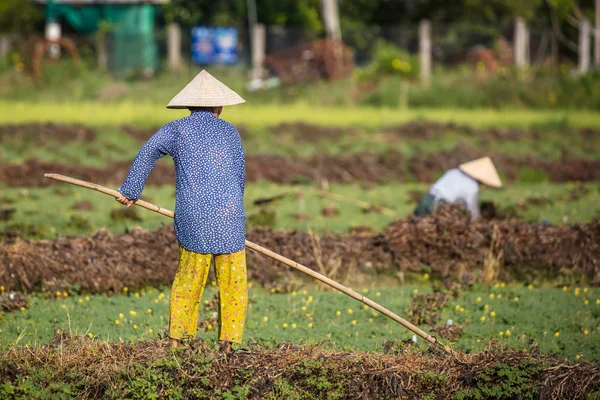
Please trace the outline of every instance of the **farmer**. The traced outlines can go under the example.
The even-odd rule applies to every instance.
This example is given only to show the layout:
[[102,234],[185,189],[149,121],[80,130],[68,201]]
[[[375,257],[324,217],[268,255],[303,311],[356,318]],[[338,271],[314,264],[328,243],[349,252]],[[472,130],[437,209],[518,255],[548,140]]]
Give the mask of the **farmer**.
[[215,272],[219,293],[219,349],[229,354],[232,343],[241,344],[245,324],[247,300],[247,282],[245,244],[245,213],[243,200],[245,184],[245,162],[241,139],[235,127],[218,118],[224,107],[246,102],[239,95],[205,71],[202,71],[178,94],[168,103],[167,108],[191,110],[191,115],[169,123],[160,129],[141,149],[134,161],[124,183],[118,190],[122,194],[116,200],[129,207],[140,197],[147,177],[158,159],[168,154],[173,158],[176,174],[176,203],[174,221],[175,232],[179,243],[179,261],[170,296],[169,330],[170,344],[180,348],[183,339],[195,338],[200,304],[212,260],[215,264]]
[[460,203],[468,210],[473,218],[476,219],[480,217],[479,200],[480,183],[490,187],[499,188],[502,184],[492,160],[488,157],[485,157],[462,164],[457,168],[449,170],[438,180],[433,184],[428,193],[423,196],[413,214],[418,217],[429,214],[432,214],[438,203]]

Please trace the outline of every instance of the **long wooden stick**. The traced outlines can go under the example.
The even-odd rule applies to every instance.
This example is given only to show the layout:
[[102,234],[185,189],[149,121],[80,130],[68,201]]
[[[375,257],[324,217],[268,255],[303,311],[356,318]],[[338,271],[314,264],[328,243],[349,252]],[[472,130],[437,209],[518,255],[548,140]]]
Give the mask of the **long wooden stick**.
[[[384,307],[360,294],[321,274],[307,267],[247,240],[245,242],[245,246],[266,256],[298,270],[334,288],[363,303],[407,328],[432,344],[443,349],[446,353],[453,354],[454,352],[447,346],[438,341],[437,339]],[[96,184],[58,174],[49,173],[43,175],[46,177],[97,191],[115,197],[119,197],[120,193],[112,189]],[[142,200],[138,200],[133,204],[172,218],[174,217],[174,212]]]

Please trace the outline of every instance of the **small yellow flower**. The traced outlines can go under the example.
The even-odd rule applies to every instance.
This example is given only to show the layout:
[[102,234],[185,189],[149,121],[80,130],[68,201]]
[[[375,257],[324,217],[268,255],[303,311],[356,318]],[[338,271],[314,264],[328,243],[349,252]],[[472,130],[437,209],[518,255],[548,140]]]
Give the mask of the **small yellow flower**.
[[520,301],[519,300],[519,297],[514,297],[513,301],[514,300],[516,302]]
[[62,296],[62,292],[58,291],[55,293],[56,297],[61,297]]
[[482,316],[480,319],[481,322],[484,322],[486,318],[484,317],[486,316]]
[[496,314],[493,310],[490,314],[490,315],[493,319],[496,315]]
[[152,334],[153,332],[152,328],[151,330],[150,328],[148,331],[149,334]]
[[268,321],[268,317],[266,316],[263,317],[263,322],[267,323],[266,322]]
[[363,308],[363,310],[367,310],[370,308],[366,305],[364,305]]
[[307,299],[307,303],[311,303],[313,301],[313,297],[311,296],[310,295]]
[[211,281],[211,286],[215,287],[217,285],[216,282],[217,281]]
[[503,298],[502,297],[502,294],[498,294],[497,297],[499,299]]
[[560,333],[558,331],[554,333],[555,338],[556,337],[559,337]]
[[489,305],[485,304],[487,305],[484,305],[484,310],[486,310],[486,312],[489,308]]
[[88,296],[86,296],[85,299],[86,301],[90,301],[90,297]]
[[588,329],[584,329],[583,333],[585,334],[583,335],[588,335],[589,333]]
[[505,288],[506,286],[507,285],[503,282],[501,283],[500,284],[500,288]]
[[351,309],[349,309],[347,310],[348,314],[353,314],[353,310]]
[[579,355],[578,353],[575,358],[577,360],[579,360],[581,357],[580,353]]
[[478,303],[482,301],[482,299],[483,298],[479,297],[476,299],[476,303],[477,301]]
[[461,314],[462,313],[466,312],[465,311],[465,310],[462,306],[460,309]]
[[115,325],[120,325],[120,321],[119,320],[115,320]]
[[306,306],[302,306],[301,309],[302,311],[306,311],[307,307],[306,309]]
[[159,302],[159,299],[154,299],[153,303],[154,302],[156,304],[160,303]]
[[352,320],[352,325],[356,325],[357,323],[357,321],[356,320]]
[[5,291],[5,287],[4,286],[0,286],[0,292],[4,292]]
[[83,303],[83,299],[79,298],[81,299],[78,299],[78,301],[80,304]]
[[339,316],[337,317],[341,316],[341,312],[339,311],[337,311],[336,314],[336,316]]
[[366,294],[370,291],[369,290],[365,288],[361,291],[365,294]]
[[150,308],[148,308],[147,311],[148,314],[150,314],[154,311]]
[[133,325],[133,329],[136,330],[138,329],[138,326],[137,325]]
[[249,283],[248,284],[248,288],[252,288],[253,287],[253,283],[251,282]]
[[293,329],[297,329],[295,328],[297,327],[295,323],[291,325],[292,330]]
[[495,294],[493,293],[492,292],[489,296],[489,298],[493,300],[495,298]]
[[127,287],[123,287],[123,289],[122,289],[124,293],[127,293],[128,292],[128,288]]
[[20,307],[20,309],[22,312],[26,311],[26,308],[24,307]]
[[370,317],[368,321],[370,322],[368,323],[373,323],[373,319],[371,318]]
[[430,277],[431,276],[427,273],[426,272],[423,276],[425,280],[428,280]]
[[137,314],[137,312],[135,311],[131,311],[128,313],[132,316],[136,316]]
[[568,288],[567,286],[563,286],[562,290],[565,292],[569,289]]
[[307,295],[307,290],[304,290],[300,293],[303,295]]
[[160,293],[158,297],[159,300],[161,300],[165,298],[165,294],[164,293]]
[[501,330],[499,333],[499,336],[503,336],[504,334],[503,330],[502,332]]
[[88,337],[91,338],[93,338],[93,334],[92,333],[88,333]]
[[588,299],[587,301],[586,299],[584,302],[584,306],[585,304],[587,306],[589,303]]
[[69,296],[67,292],[65,291],[63,291],[63,297],[67,298]]
[[297,296],[297,292],[295,291],[294,291],[290,294],[293,296]]
[[576,288],[574,292],[575,296],[579,296],[581,290],[580,288]]
[[310,313],[306,313],[305,316],[306,318],[310,318],[311,316],[311,314]]
[[62,303],[61,308],[66,309],[66,305],[64,303],[63,305]]
[[285,323],[281,326],[285,329],[287,329],[288,325],[289,324]]
[[124,318],[124,314],[120,313],[119,314],[119,319],[123,319]]
[[456,311],[459,311],[461,307],[459,306],[461,305],[456,305],[455,308]]
[[418,289],[414,289],[413,292],[414,295],[417,295],[418,293]]
[[209,331],[213,329],[213,328],[212,324],[208,324],[207,326],[207,330],[209,330]]
[[511,331],[510,330],[506,330],[505,334],[506,336],[510,336],[511,335]]
[[307,325],[309,329],[312,329],[313,325],[312,323],[308,323],[308,325]]
[[276,290],[273,288],[271,288],[270,291],[271,294],[274,294]]
[[136,292],[135,295],[136,298],[140,298],[140,294]]
[[590,288],[585,287],[583,290],[584,293],[587,293],[589,289]]
[[379,293],[378,291],[376,294],[377,297],[380,297],[381,295],[380,291]]
[[596,305],[600,305],[600,299],[596,299]]
[[528,290],[532,290],[533,289],[533,285],[531,284],[530,284],[527,286]]

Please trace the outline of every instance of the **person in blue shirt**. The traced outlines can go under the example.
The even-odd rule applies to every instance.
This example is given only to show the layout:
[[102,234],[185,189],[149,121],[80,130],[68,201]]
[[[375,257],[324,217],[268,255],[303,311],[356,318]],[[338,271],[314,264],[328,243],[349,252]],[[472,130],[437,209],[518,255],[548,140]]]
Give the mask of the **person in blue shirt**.
[[423,196],[413,214],[418,217],[425,215],[432,214],[439,203],[460,203],[470,214],[474,220],[480,217],[479,197],[480,183],[490,187],[499,188],[502,184],[492,160],[488,157],[484,157],[473,161],[462,164],[457,168],[449,170],[438,180],[433,184],[428,193]]
[[169,154],[174,162],[176,177],[176,202],[174,220],[174,227],[179,246],[179,262],[170,297],[169,334],[171,346],[182,346],[182,339],[193,339],[196,334],[199,309],[211,262],[214,258],[215,270],[219,293],[219,343],[223,351],[230,352],[232,343],[241,343],[245,324],[247,301],[247,280],[245,246],[245,212],[244,208],[245,162],[241,138],[234,125],[219,119],[223,107],[245,102],[242,98],[207,72],[203,70],[168,104],[167,108],[182,108],[191,110],[191,115],[166,124],[142,147],[134,161],[124,182],[118,190],[122,195],[116,200],[129,207],[141,196],[147,177],[158,159]]

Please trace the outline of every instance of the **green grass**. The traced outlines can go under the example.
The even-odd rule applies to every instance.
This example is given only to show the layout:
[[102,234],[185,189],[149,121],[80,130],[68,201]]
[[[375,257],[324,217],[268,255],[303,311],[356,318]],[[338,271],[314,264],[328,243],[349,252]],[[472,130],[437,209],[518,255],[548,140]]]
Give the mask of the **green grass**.
[[[46,188],[31,189],[3,188],[0,198],[0,208],[13,208],[17,210],[9,222],[0,222],[0,230],[24,231],[30,238],[52,238],[58,235],[85,235],[102,228],[121,234],[125,229],[140,226],[150,231],[171,222],[167,217],[142,209],[137,209],[137,214],[143,221],[112,219],[111,212],[125,209],[109,197],[70,185],[59,185]],[[311,186],[292,186],[261,182],[247,185],[245,200],[249,227],[265,224],[275,229],[281,229],[341,233],[348,232],[352,227],[366,226],[375,231],[382,230],[396,218],[377,213],[366,213],[355,205],[321,198]],[[554,224],[586,222],[600,218],[600,203],[598,199],[599,184],[584,185],[590,191],[579,200],[568,200],[565,195],[576,187],[572,184],[531,184],[527,185],[512,185],[503,190],[483,189],[482,200],[492,200],[501,207],[513,210],[526,221],[547,221]],[[367,190],[358,185],[336,185],[331,188],[333,192],[395,210],[399,219],[411,214],[416,205],[410,198],[411,191],[425,192],[428,186],[420,184],[404,184],[391,183],[377,185]],[[143,198],[163,207],[174,209],[174,188],[170,186],[150,186],[145,189]],[[273,197],[285,193],[289,195],[266,207],[265,214],[259,215],[262,209],[252,204],[256,199]],[[515,204],[529,198],[556,200],[552,205],[532,205],[523,211]],[[92,211],[73,210],[73,205],[83,201],[91,201]],[[339,215],[326,217],[320,212],[327,207],[339,208]],[[309,216],[309,221],[297,219],[298,213]],[[300,200],[294,195],[302,191],[304,200]]]
[[[600,309],[600,290],[581,288],[576,297],[574,287],[567,290],[544,288],[529,289],[520,285],[478,287],[447,304],[437,325],[444,325],[448,319],[465,327],[465,333],[453,346],[470,351],[482,351],[492,338],[512,347],[527,347],[531,338],[539,343],[543,352],[553,352],[572,360],[579,354],[589,361],[599,361]],[[396,323],[340,293],[307,288],[308,290],[285,294],[270,294],[261,289],[251,289],[245,338],[251,338],[267,344],[288,341],[299,343],[330,341],[335,348],[369,350],[381,349],[384,340],[408,340],[413,334]],[[39,296],[33,298],[28,309],[5,314],[0,326],[0,341],[2,346],[30,343],[40,344],[51,340],[54,330],[58,328],[77,334],[92,335],[96,340],[135,341],[155,337],[163,333],[167,325],[169,290],[148,289],[136,294],[113,296],[72,296],[57,299]],[[417,285],[395,286],[389,280],[386,287],[355,288],[371,298],[404,317],[414,290],[424,293],[431,291],[422,276]],[[216,340],[216,326],[198,333],[204,340]],[[209,284],[203,300],[211,299],[215,289]],[[201,311],[200,321],[211,316],[213,310]]]
[[[422,119],[469,124],[476,127],[505,126],[528,127],[534,125],[545,125],[583,127],[600,127],[600,114],[592,111],[578,110],[520,110],[476,109],[472,110],[450,109],[414,109],[402,110],[391,108],[364,107],[314,106],[308,101],[286,105],[278,104],[266,104],[260,105],[246,104],[225,109],[223,118],[235,124],[244,124],[250,127],[263,127],[277,124],[283,121],[300,121],[331,126],[352,126],[372,128],[396,124],[417,119]],[[149,103],[145,100],[138,102],[103,103],[97,102],[75,102],[53,103],[30,101],[10,101],[2,100],[0,104],[0,124],[48,121],[66,123],[82,123],[88,125],[101,126],[130,123],[142,126],[161,125],[186,115],[186,111],[165,109],[164,104]]]

